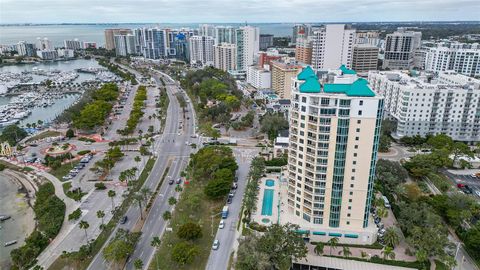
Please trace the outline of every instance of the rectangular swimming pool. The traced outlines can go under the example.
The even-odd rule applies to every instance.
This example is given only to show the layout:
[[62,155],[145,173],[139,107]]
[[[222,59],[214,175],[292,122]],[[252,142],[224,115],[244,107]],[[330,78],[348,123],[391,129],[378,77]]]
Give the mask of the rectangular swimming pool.
[[262,205],[261,215],[265,215],[272,216],[273,201],[274,191],[273,189],[265,189],[264,191]]

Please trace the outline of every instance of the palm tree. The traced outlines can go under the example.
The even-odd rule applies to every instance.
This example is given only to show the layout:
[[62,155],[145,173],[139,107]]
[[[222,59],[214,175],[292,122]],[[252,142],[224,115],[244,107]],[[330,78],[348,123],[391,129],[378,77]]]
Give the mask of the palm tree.
[[127,187],[128,185],[128,181],[127,174],[126,172],[128,171],[122,171],[121,173],[120,171],[119,180],[119,181],[124,182],[126,181]]
[[136,193],[135,195],[134,193],[133,200],[138,203],[140,210],[141,219],[143,220],[143,209],[142,205],[144,198],[142,195],[143,194]]
[[116,192],[113,190],[109,190],[108,193],[108,197],[112,198],[111,199],[112,205],[112,211],[113,211],[115,207],[114,204],[114,197],[116,196]]
[[391,247],[394,248],[395,248],[395,246],[399,244],[400,240],[399,236],[395,227],[390,227],[386,229],[385,233],[384,238],[386,245]]
[[143,267],[143,261],[139,258],[138,258],[134,261],[134,265],[135,269],[142,269]]
[[384,218],[388,217],[388,211],[385,207],[381,206],[380,206],[378,207],[377,208],[377,215],[382,218]]
[[317,242],[315,246],[314,251],[317,255],[323,254],[324,252],[324,245],[326,244],[319,242]]
[[87,230],[89,227],[89,223],[83,220],[82,219],[79,223],[79,225],[80,229],[84,229],[87,243],[88,245],[88,239]]
[[330,239],[327,243],[330,247],[330,255],[332,255],[332,250],[335,250],[338,244],[339,240],[339,238],[338,237],[334,237]]
[[394,258],[395,260],[395,253],[393,252],[393,248],[389,246],[386,246],[382,252],[380,253],[383,255],[383,259],[386,260],[388,258],[393,260]]
[[[150,243],[152,247],[156,248],[160,247],[161,243],[160,237],[156,236],[152,238],[151,243]],[[156,255],[156,268],[159,269],[158,264],[158,258]]]
[[361,251],[361,256],[362,258],[366,258],[368,255],[365,251],[361,250],[360,253]]
[[343,255],[347,258],[352,254],[349,248],[350,247],[344,246],[342,247],[342,251],[339,252],[339,255],[343,253]]
[[102,220],[101,225],[100,227],[102,228],[104,224],[104,222],[105,212],[101,210],[99,210],[96,212],[97,218],[100,218]]
[[149,188],[145,187],[143,187],[143,189],[142,187],[140,191],[139,191],[145,202],[147,202],[148,197],[152,194],[152,193]]

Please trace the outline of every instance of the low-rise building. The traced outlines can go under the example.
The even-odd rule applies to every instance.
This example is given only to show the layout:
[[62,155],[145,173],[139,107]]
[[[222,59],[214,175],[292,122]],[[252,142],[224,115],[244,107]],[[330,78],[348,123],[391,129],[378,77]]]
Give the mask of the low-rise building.
[[268,70],[258,66],[251,66],[247,68],[247,70],[246,79],[248,83],[257,89],[260,89],[271,88],[271,72]]
[[283,99],[290,99],[291,95],[291,90],[292,80],[301,70],[302,66],[296,64],[292,64],[284,62],[277,61],[273,61],[271,64],[271,73],[272,77],[271,81],[272,85],[272,89],[276,92],[279,97]]

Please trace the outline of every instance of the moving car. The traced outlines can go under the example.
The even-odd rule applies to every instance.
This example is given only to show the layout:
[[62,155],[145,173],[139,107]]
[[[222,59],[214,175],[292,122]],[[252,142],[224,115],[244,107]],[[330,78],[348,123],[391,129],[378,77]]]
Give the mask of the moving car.
[[128,218],[127,216],[123,216],[120,220],[120,224],[125,224],[127,222]]
[[220,244],[218,239],[217,239],[215,240],[214,241],[212,247],[213,250],[218,250],[219,246],[219,244]]
[[168,184],[171,185],[174,183],[174,180],[170,178],[168,181]]

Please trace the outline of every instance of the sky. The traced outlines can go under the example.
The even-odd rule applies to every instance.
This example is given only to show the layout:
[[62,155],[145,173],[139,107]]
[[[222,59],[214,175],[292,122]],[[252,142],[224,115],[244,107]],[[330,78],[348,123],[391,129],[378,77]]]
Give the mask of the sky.
[[247,21],[253,23],[284,22],[361,22],[384,21],[454,21],[479,20],[480,0],[474,0],[0,0],[0,24],[27,23],[163,23],[230,23]]

